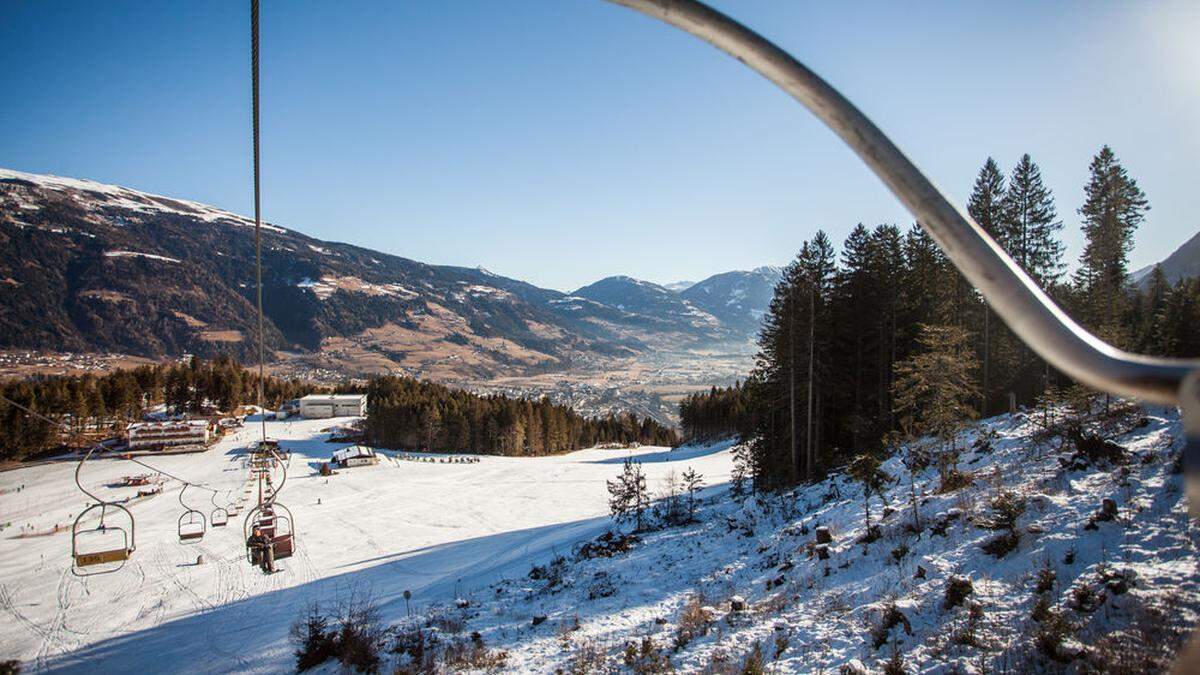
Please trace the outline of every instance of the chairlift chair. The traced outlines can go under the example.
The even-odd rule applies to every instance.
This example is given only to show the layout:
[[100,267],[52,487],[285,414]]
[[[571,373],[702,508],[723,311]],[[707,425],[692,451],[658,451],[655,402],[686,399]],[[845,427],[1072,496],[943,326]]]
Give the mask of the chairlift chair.
[[257,565],[261,564],[260,553],[250,545],[250,537],[256,528],[268,537],[276,560],[287,558],[294,554],[295,544],[293,517],[289,509],[285,506],[276,502],[266,502],[251,509],[244,522],[244,536],[247,552],[247,560],[252,564]]
[[185,511],[180,517],[177,524],[177,532],[180,543],[195,543],[200,541],[207,532],[207,521],[205,515],[200,511],[190,508],[183,500],[183,495],[190,484],[185,483],[179,495],[179,500]]
[[223,527],[227,524],[230,513],[228,509],[217,505],[215,501],[215,491],[211,496],[210,500],[213,504],[214,508],[210,515],[209,521],[213,527]]
[[[77,576],[89,576],[114,572],[123,567],[135,549],[135,523],[131,512],[122,505],[102,502],[88,507],[77,516],[72,527],[72,572]],[[100,520],[96,528],[80,529],[80,524],[88,513],[100,508]],[[109,508],[123,513],[128,520],[128,526],[114,525],[105,521]]]

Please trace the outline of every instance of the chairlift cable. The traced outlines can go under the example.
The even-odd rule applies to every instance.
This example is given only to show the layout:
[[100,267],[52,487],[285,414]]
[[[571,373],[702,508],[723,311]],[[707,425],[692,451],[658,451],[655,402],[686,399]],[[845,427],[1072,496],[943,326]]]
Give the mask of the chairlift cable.
[[262,273],[261,232],[260,146],[259,50],[259,0],[251,0],[251,53],[252,75],[252,134],[253,156],[253,180],[255,223],[255,267],[256,271],[258,366],[257,404],[261,420],[262,441],[266,441],[266,434],[264,398],[264,374],[265,366],[263,291]]

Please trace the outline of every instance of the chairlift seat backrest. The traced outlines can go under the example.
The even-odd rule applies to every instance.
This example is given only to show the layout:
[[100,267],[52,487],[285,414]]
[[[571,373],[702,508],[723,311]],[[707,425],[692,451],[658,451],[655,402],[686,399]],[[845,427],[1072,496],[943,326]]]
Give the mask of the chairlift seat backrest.
[[273,537],[272,544],[275,559],[282,559],[292,556],[294,549],[294,544],[292,535],[290,533]]

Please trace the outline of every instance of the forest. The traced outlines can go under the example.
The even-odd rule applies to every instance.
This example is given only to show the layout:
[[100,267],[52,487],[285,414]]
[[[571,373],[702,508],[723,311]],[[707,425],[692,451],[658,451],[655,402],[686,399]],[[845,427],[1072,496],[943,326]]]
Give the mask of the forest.
[[631,414],[588,419],[570,408],[545,400],[518,399],[499,395],[482,396],[432,383],[404,377],[379,377],[368,384],[368,416],[365,428],[366,442],[377,446],[454,453],[464,452],[516,456],[537,456],[571,451],[601,443],[676,445],[678,440],[675,430],[648,417],[641,419]]
[[[647,418],[625,415],[589,420],[567,407],[540,400],[517,399],[500,396],[481,396],[410,378],[380,377],[367,383],[370,416],[365,429],[368,441],[381,446],[451,452],[515,455],[542,455],[564,452],[606,442],[675,445],[678,441],[675,430]],[[56,421],[57,426],[0,400],[0,460],[22,460],[68,444],[75,445],[120,433],[129,422],[138,421],[150,407],[165,403],[172,411],[196,414],[208,406],[227,412],[255,401],[259,377],[228,356],[208,360],[195,357],[185,362],[138,367],[97,376],[48,377],[0,382],[0,395]],[[284,380],[268,376],[264,382],[264,401],[269,409],[287,400],[331,388],[297,380]],[[362,385],[337,386],[338,391],[362,391]]]
[[[1074,385],[1033,353],[996,316],[918,225],[902,230],[887,224],[870,229],[859,223],[837,251],[821,230],[804,244],[779,283],[760,332],[755,366],[745,383],[687,397],[680,406],[681,425],[686,439],[738,434],[749,442],[741,449],[741,466],[759,488],[773,489],[816,479],[862,453],[877,453],[901,439],[930,434],[947,438],[970,419],[1002,413],[1014,406],[1046,404],[1062,397]],[[1068,275],[1058,209],[1037,165],[1027,153],[1018,160],[1007,177],[990,157],[978,173],[968,204],[969,213],[1071,316],[1111,344],[1131,351],[1166,356],[1200,355],[1200,280],[1187,278],[1171,286],[1157,267],[1142,288],[1130,282],[1128,262],[1134,235],[1150,207],[1146,196],[1107,145],[1093,157],[1080,208],[1085,246],[1073,274]]]
[[[128,423],[142,419],[143,413],[152,406],[163,404],[179,412],[200,413],[206,402],[223,411],[231,411],[242,405],[256,402],[258,374],[245,369],[232,357],[219,357],[209,360],[194,357],[186,361],[145,366],[98,375],[41,377],[0,382],[0,395],[55,420],[58,427],[0,400],[0,460],[17,460],[37,455],[65,443],[77,444],[85,437],[96,438],[121,432]],[[285,380],[268,376],[264,382],[264,398],[269,408],[283,401],[320,390],[319,386],[296,380]]]

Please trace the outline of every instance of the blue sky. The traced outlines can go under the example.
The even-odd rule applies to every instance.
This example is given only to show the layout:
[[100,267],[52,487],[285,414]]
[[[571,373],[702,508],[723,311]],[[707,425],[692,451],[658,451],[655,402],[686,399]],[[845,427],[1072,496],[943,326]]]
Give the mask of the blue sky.
[[[823,227],[839,242],[855,223],[912,222],[899,204],[839,141],[796,103],[740,64],[689,36],[602,0],[540,0],[342,3],[263,0],[264,209],[267,219],[321,238],[345,241],[428,262],[476,266],[564,291],[614,273],[664,282],[788,261],[804,239]],[[822,3],[747,0],[714,4],[773,39],[832,82],[879,124],[941,186],[962,202],[983,159],[992,154],[1007,171],[1022,152],[1033,154],[1055,194],[1072,261],[1082,248],[1077,214],[1089,159],[1101,144],[1110,144],[1148,195],[1153,209],[1138,235],[1133,267],[1161,259],[1200,228],[1200,40],[1200,2]],[[0,85],[0,167],[93,179],[205,202],[250,213],[247,2],[9,1],[0,20]]]

